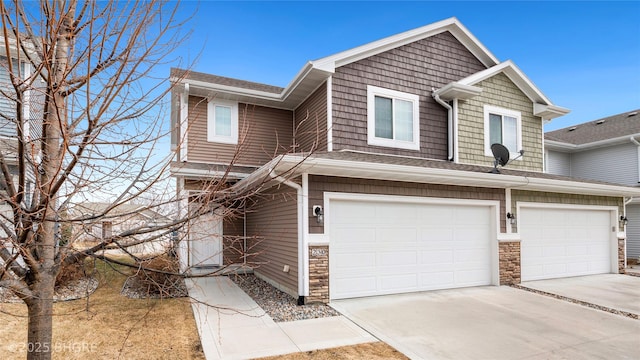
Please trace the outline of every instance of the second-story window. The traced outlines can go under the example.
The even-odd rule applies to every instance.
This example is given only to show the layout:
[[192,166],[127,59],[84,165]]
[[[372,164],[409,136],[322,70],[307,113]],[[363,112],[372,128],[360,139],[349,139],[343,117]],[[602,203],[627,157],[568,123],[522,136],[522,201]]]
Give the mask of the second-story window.
[[368,128],[368,144],[373,145],[406,149],[419,150],[419,96],[417,95],[371,86],[367,87],[368,104],[367,108]]
[[490,146],[495,143],[499,143],[505,146],[510,152],[512,157],[517,155],[522,148],[521,131],[521,114],[520,112],[488,105],[484,105],[484,111],[485,133],[485,155],[492,156]]
[[237,144],[238,138],[238,107],[237,103],[233,102],[214,99],[208,102],[207,129],[207,141],[231,144]]

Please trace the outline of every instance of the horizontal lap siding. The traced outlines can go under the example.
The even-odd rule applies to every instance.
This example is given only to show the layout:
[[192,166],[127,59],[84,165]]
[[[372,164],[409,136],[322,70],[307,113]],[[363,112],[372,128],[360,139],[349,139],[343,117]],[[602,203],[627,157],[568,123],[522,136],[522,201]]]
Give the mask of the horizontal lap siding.
[[244,251],[244,215],[239,211],[234,211],[233,214],[225,219],[223,225],[223,237],[224,241],[223,246],[223,261],[225,265],[236,264],[242,264],[244,259],[243,257]]
[[241,165],[255,165],[259,166],[271,160],[275,155],[290,152],[293,133],[293,111],[277,109],[242,103],[238,104],[239,122],[239,144],[235,145],[207,142],[207,101],[203,98],[192,96],[189,99],[188,157],[188,161],[210,163],[229,164],[238,150],[239,155],[234,164]]
[[[249,249],[249,253],[257,254],[248,260],[255,266],[254,271],[285,287],[288,293],[293,296],[298,296],[298,238],[297,215],[297,194],[295,189],[282,185],[280,189],[274,189],[257,196],[255,204],[247,210],[247,236],[257,238],[248,240],[253,247]],[[283,272],[284,265],[289,265],[290,269],[289,273]]]
[[[555,193],[547,192],[541,192],[518,190],[513,189],[511,194],[512,198],[511,208],[516,211],[518,202],[554,203],[559,204],[609,206],[613,206],[618,207],[619,214],[623,214],[624,206],[623,198],[600,196]],[[514,224],[513,231],[516,232],[516,228]]]
[[533,102],[505,75],[501,73],[474,85],[483,89],[481,94],[469,100],[459,102],[458,119],[458,131],[459,135],[458,148],[458,159],[460,163],[490,166],[494,163],[493,157],[485,156],[484,147],[485,136],[484,131],[484,105],[490,105],[520,112],[522,127],[522,148],[525,152],[524,156],[518,160],[511,162],[507,167],[514,169],[543,172],[542,118],[533,115]]
[[296,143],[295,152],[327,151],[327,90],[325,82],[295,110],[295,141]]
[[[447,111],[432,98],[432,88],[439,88],[450,82],[459,80],[486,68],[458,41],[450,33],[446,32],[337,68],[332,78],[333,102],[332,122],[333,150],[348,149],[381,153],[439,159],[447,159]],[[367,85],[375,86],[419,95],[420,107],[420,151],[415,151],[371,146],[367,146]]]
[[[500,202],[500,216],[501,232],[506,232],[504,227],[506,216],[504,211],[505,197],[504,189],[497,189],[431,184],[410,183],[389,181],[320,176],[310,175],[309,180],[309,215],[312,214],[312,205],[324,204],[324,192],[336,192],[390,195],[424,197],[481,200],[495,200]],[[309,233],[324,233],[324,224],[318,224],[316,218],[310,215],[309,222]]]

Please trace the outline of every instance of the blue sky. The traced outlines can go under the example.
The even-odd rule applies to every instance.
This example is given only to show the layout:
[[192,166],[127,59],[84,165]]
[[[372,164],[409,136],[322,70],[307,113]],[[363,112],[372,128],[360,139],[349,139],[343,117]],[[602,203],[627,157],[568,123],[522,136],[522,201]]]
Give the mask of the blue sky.
[[317,59],[373,41],[450,17],[455,16],[501,61],[512,59],[555,105],[570,108],[573,112],[546,125],[547,131],[635,109],[640,108],[640,2],[579,2],[575,1],[557,2],[480,2],[446,1],[400,2],[249,2],[187,1],[180,5],[183,14],[195,13],[186,27],[193,30],[191,37],[181,45],[177,53],[182,59],[182,66],[192,63],[192,70],[285,87],[307,61]]

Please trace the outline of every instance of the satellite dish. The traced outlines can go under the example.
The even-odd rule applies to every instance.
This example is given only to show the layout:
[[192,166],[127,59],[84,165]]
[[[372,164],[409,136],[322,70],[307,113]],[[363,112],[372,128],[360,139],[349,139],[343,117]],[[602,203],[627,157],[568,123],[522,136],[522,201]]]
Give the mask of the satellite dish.
[[[494,168],[489,173],[501,173],[498,169],[498,165],[503,167],[507,165],[510,161],[510,151],[503,145],[499,143],[494,143],[490,147],[494,157]],[[520,155],[512,160],[514,160],[524,155],[524,150],[520,150],[519,153]]]
[[510,158],[510,153],[508,149],[503,145],[499,143],[495,143],[490,146],[492,152],[495,159],[495,165],[497,168],[497,165],[504,166],[509,162]]

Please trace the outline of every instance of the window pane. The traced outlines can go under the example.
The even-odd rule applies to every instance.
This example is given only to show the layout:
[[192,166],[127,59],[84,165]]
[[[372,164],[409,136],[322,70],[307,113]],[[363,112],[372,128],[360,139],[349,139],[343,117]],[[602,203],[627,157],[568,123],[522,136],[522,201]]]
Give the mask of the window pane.
[[375,136],[380,138],[384,138],[391,139],[393,138],[392,99],[375,96]]
[[502,144],[502,116],[494,114],[489,114],[490,128],[490,144],[498,143]]
[[508,148],[510,152],[516,152],[520,149],[517,149],[517,122],[516,118],[510,117],[505,115],[504,118],[503,145]]
[[394,111],[395,119],[396,132],[395,139],[403,141],[413,141],[413,104],[411,101],[401,100],[395,100],[395,107]]
[[215,135],[220,136],[231,136],[231,108],[229,107],[215,105]]

